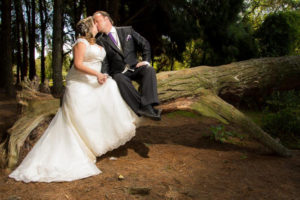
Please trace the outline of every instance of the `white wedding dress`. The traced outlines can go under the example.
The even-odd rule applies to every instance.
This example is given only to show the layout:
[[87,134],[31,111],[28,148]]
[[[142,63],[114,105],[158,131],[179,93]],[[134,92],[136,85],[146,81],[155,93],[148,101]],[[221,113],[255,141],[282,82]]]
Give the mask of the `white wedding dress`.
[[[67,82],[62,105],[44,133],[22,162],[9,176],[19,181],[30,182],[49,182],[70,181],[96,175],[102,172],[95,166],[96,156],[99,156],[124,144],[132,138],[135,134],[137,116],[133,113],[122,98],[116,83],[112,78],[108,78],[106,82],[102,85],[99,84],[96,77],[81,72],[72,67],[67,76]],[[101,70],[101,64],[106,54],[105,50],[96,44],[90,45],[87,40],[80,38],[74,43],[83,42],[87,46],[84,58],[84,65],[99,71]]]

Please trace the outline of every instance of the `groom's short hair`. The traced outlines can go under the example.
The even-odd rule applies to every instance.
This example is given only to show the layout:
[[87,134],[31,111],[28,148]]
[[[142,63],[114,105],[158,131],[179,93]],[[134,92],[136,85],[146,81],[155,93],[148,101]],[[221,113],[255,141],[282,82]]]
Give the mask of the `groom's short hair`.
[[97,15],[98,14],[100,14],[104,17],[108,17],[108,18],[113,26],[114,24],[114,22],[110,16],[108,12],[104,11],[96,11],[93,15],[93,17]]

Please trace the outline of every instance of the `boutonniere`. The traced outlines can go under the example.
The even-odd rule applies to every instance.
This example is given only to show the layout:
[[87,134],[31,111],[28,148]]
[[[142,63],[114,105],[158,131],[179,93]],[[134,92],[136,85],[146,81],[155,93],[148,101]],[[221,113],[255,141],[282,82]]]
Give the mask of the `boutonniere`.
[[128,41],[133,37],[129,34],[126,39],[126,41]]

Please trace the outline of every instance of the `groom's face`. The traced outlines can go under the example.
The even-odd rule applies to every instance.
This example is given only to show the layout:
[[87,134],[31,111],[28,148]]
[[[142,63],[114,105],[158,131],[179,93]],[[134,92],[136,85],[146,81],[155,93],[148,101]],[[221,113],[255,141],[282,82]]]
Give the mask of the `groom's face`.
[[108,21],[109,21],[107,17],[102,16],[101,14],[96,14],[98,15],[94,16],[94,21],[96,25],[99,32],[106,32],[107,27],[108,25]]

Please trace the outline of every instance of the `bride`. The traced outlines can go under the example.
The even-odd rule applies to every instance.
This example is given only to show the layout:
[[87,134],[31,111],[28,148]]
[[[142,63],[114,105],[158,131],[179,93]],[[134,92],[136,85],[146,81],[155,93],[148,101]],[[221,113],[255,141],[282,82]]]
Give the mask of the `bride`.
[[137,116],[129,108],[120,95],[119,90],[114,80],[110,77],[104,74],[100,73],[102,62],[106,54],[105,49],[96,44],[94,36],[97,34],[97,28],[93,21],[92,17],[88,17],[78,22],[76,28],[80,36],[75,43],[73,47],[74,65],[70,70],[66,78],[67,82],[62,104],[55,116],[42,136],[22,162],[9,176],[17,181],[32,182],[49,182],[70,181],[96,175],[102,172],[95,166],[96,158],[124,144],[132,138],[135,134]]

